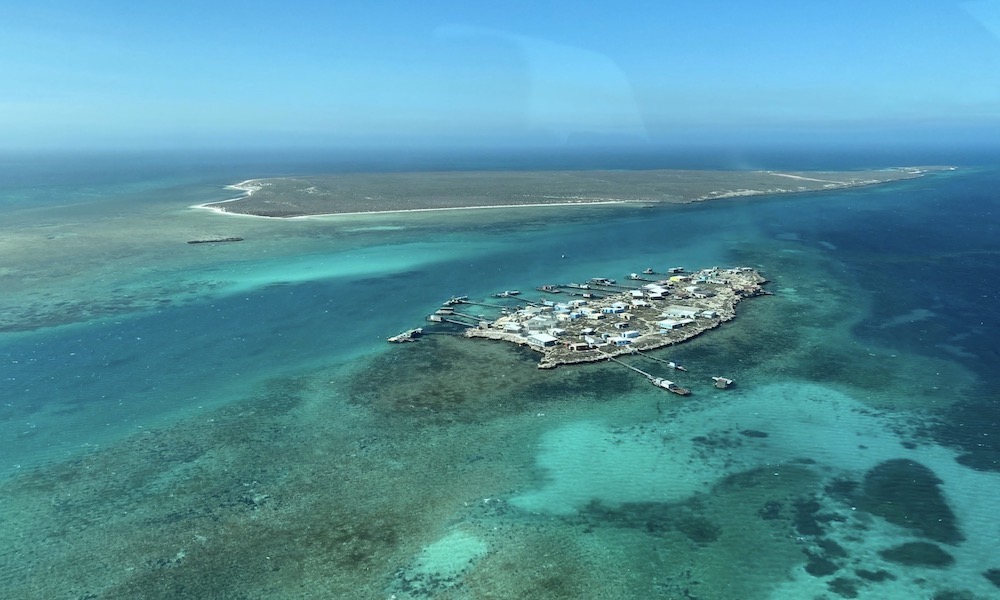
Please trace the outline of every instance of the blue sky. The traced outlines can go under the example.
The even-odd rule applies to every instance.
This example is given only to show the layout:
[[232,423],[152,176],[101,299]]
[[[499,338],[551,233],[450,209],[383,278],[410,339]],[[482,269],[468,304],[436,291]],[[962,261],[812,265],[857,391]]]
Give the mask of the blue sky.
[[0,148],[303,146],[485,146],[623,144],[697,144],[802,140],[990,141],[1000,136],[1000,0],[946,1],[893,0],[825,3],[764,0],[742,3],[714,1],[608,2],[437,2],[175,1],[153,3],[98,0],[87,2],[33,0],[0,6]]

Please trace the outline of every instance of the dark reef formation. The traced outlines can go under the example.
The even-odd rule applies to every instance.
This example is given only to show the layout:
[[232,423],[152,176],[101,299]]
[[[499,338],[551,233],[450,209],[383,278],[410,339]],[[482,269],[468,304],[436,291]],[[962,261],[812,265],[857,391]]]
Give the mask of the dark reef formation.
[[895,459],[881,463],[866,473],[859,494],[855,500],[858,508],[883,518],[893,524],[908,528],[933,541],[954,545],[964,539],[957,525],[955,516],[939,488],[940,481],[930,469],[914,461],[906,459]]

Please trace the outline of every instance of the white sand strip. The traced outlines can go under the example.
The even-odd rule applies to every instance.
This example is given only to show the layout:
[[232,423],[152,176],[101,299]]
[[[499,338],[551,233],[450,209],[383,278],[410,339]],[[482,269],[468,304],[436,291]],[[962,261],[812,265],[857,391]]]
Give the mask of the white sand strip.
[[222,204],[242,199],[241,197],[232,199],[191,206],[190,208],[204,209],[225,215],[285,220],[310,219],[320,217],[329,217],[377,215],[468,210],[526,208],[565,206],[585,206],[612,205],[634,203],[644,203],[648,201],[615,200],[583,201],[519,204],[486,205],[408,209],[398,209],[378,211],[363,211],[330,213],[303,215],[290,217],[274,217],[263,215],[253,215],[226,211],[213,205]]
[[827,180],[807,177],[789,174],[774,172],[767,172],[772,175],[798,180],[807,181],[819,182],[824,183],[831,183],[841,185],[846,185],[845,182],[840,182],[831,180]]

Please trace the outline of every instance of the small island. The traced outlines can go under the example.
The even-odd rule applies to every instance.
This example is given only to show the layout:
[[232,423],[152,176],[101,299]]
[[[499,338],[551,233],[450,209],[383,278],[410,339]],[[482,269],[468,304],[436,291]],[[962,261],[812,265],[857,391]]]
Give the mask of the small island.
[[222,214],[284,219],[320,216],[479,209],[495,209],[546,206],[682,204],[727,198],[824,191],[881,184],[919,177],[931,172],[954,169],[950,167],[897,167],[893,168],[853,171],[700,171],[696,170],[586,171],[526,171],[366,173],[252,179],[227,187],[242,192],[240,197],[195,206]]
[[[477,305],[465,297],[453,298],[429,318],[432,322],[448,321],[467,327],[463,334],[468,337],[503,341],[529,347],[543,355],[537,367],[545,369],[563,365],[603,361],[619,355],[639,353],[683,342],[735,318],[737,303],[746,298],[769,294],[763,287],[767,280],[752,267],[721,268],[716,266],[688,273],[683,267],[672,267],[658,278],[651,268],[631,275],[622,283],[606,278],[594,278],[585,283],[553,284],[540,286],[537,290],[552,296],[566,296],[566,301],[544,300],[539,302],[523,300],[521,306],[504,310],[495,320],[478,319],[456,309],[464,304]],[[516,297],[520,292],[504,291],[494,296],[505,298]],[[673,369],[680,366],[667,362]]]

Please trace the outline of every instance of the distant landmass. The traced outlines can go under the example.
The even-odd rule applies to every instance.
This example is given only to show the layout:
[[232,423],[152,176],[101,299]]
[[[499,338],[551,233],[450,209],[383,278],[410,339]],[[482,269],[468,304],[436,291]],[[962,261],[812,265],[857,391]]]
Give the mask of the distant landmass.
[[276,218],[288,218],[324,215],[560,205],[638,203],[685,203],[732,197],[821,191],[879,184],[922,176],[929,171],[953,169],[949,167],[900,167],[880,170],[821,172],[654,170],[638,171],[566,171],[365,173],[253,179],[228,187],[245,193],[241,197],[197,206],[221,213]]

